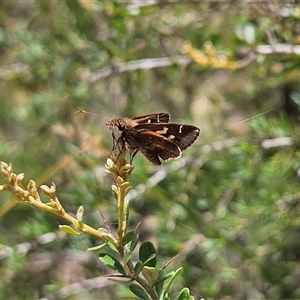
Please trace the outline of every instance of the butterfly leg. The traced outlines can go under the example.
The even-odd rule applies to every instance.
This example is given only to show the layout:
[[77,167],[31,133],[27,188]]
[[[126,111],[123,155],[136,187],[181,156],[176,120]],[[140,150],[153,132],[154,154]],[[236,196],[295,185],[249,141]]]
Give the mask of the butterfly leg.
[[133,160],[135,156],[139,150],[138,147],[137,149],[131,150],[130,153],[130,165],[132,165]]

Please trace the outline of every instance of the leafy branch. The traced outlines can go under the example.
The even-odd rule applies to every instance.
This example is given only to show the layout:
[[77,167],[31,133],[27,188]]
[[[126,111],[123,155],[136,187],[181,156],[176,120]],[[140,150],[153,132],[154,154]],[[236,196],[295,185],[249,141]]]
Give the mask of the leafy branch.
[[45,197],[50,201],[46,203],[41,201],[41,198],[38,192],[37,185],[34,180],[30,180],[27,186],[28,187],[24,187],[24,177],[25,177],[23,173],[18,174],[14,174],[11,163],[10,165],[4,162],[0,162],[0,169],[8,184],[0,185],[0,192],[5,191],[12,193],[15,199],[20,202],[24,204],[28,204],[40,209],[44,210],[59,216],[65,219],[74,225],[75,230],[69,226],[60,226],[60,228],[68,233],[73,234],[88,233],[106,241],[113,241],[112,237],[97,230],[82,222],[83,211],[83,207],[80,207],[77,212],[77,216],[76,218],[67,213],[64,209],[56,195],[56,187],[54,183],[49,187],[45,185],[39,186]]
[[[70,222],[74,226],[63,225],[59,228],[69,234],[79,234],[88,233],[94,235],[104,242],[99,246],[88,249],[92,251],[100,250],[99,259],[108,267],[117,272],[116,274],[106,275],[113,280],[119,279],[129,281],[129,289],[140,299],[151,300],[170,299],[169,294],[174,280],[182,268],[178,268],[176,271],[166,272],[166,269],[169,265],[176,257],[172,259],[161,267],[157,267],[157,252],[153,244],[149,241],[145,241],[141,243],[138,250],[139,258],[137,262],[132,261],[133,253],[139,243],[138,224],[134,230],[128,230],[129,206],[129,201],[126,196],[131,188],[128,179],[134,168],[125,161],[126,150],[116,147],[106,164],[106,170],[113,175],[114,179],[112,186],[112,191],[117,203],[118,215],[118,224],[117,235],[115,238],[106,224],[105,228],[96,229],[91,227],[83,222],[84,209],[81,205],[77,211],[76,217],[69,215],[64,209],[56,195],[56,187],[54,183],[49,187],[45,185],[39,186],[43,194],[49,201],[46,203],[42,202],[35,180],[30,180],[26,188],[24,185],[24,174],[14,174],[12,166],[4,162],[0,162],[0,169],[8,184],[0,185],[0,192],[10,192],[16,200],[24,204],[28,204],[57,215]],[[183,288],[175,298],[179,300],[193,300],[188,288]],[[103,252],[105,245],[117,255],[112,255],[110,251]]]

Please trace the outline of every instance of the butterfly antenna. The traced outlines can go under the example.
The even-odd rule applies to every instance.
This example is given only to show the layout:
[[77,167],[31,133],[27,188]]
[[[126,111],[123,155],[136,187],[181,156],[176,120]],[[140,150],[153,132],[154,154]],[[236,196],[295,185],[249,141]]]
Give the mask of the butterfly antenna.
[[109,120],[111,119],[105,116],[101,115],[91,112],[90,112],[83,110],[79,110],[74,113],[76,114],[81,114],[79,113],[86,114],[87,114],[99,117],[109,119]]

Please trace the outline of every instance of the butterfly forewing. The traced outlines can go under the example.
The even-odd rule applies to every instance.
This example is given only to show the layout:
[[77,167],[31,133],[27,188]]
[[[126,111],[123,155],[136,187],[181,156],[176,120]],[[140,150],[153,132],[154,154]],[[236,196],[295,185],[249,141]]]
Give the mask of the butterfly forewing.
[[[196,127],[191,125],[189,125],[173,124],[177,126],[172,126],[170,131],[169,129],[169,134],[174,135],[175,135],[175,137],[173,141],[175,143],[179,146],[181,150],[185,150],[186,149],[194,143],[198,137],[200,132],[199,128]],[[172,133],[173,130],[175,134]],[[177,135],[176,133],[177,130]]]
[[170,118],[168,114],[166,113],[153,113],[155,114],[151,114],[137,117],[133,118],[138,124],[161,123],[168,123]]

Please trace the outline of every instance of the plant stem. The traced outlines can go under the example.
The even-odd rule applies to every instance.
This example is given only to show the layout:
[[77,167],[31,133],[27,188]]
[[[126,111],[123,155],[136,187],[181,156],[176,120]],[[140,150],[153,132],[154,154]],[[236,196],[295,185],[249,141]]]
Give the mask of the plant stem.
[[124,253],[124,251],[122,243],[123,238],[123,234],[126,229],[126,219],[124,210],[125,194],[125,187],[119,184],[118,189],[119,190],[118,195],[118,200],[117,198],[118,204],[118,227],[117,232],[118,236],[117,247],[120,252],[121,255],[125,254]]

